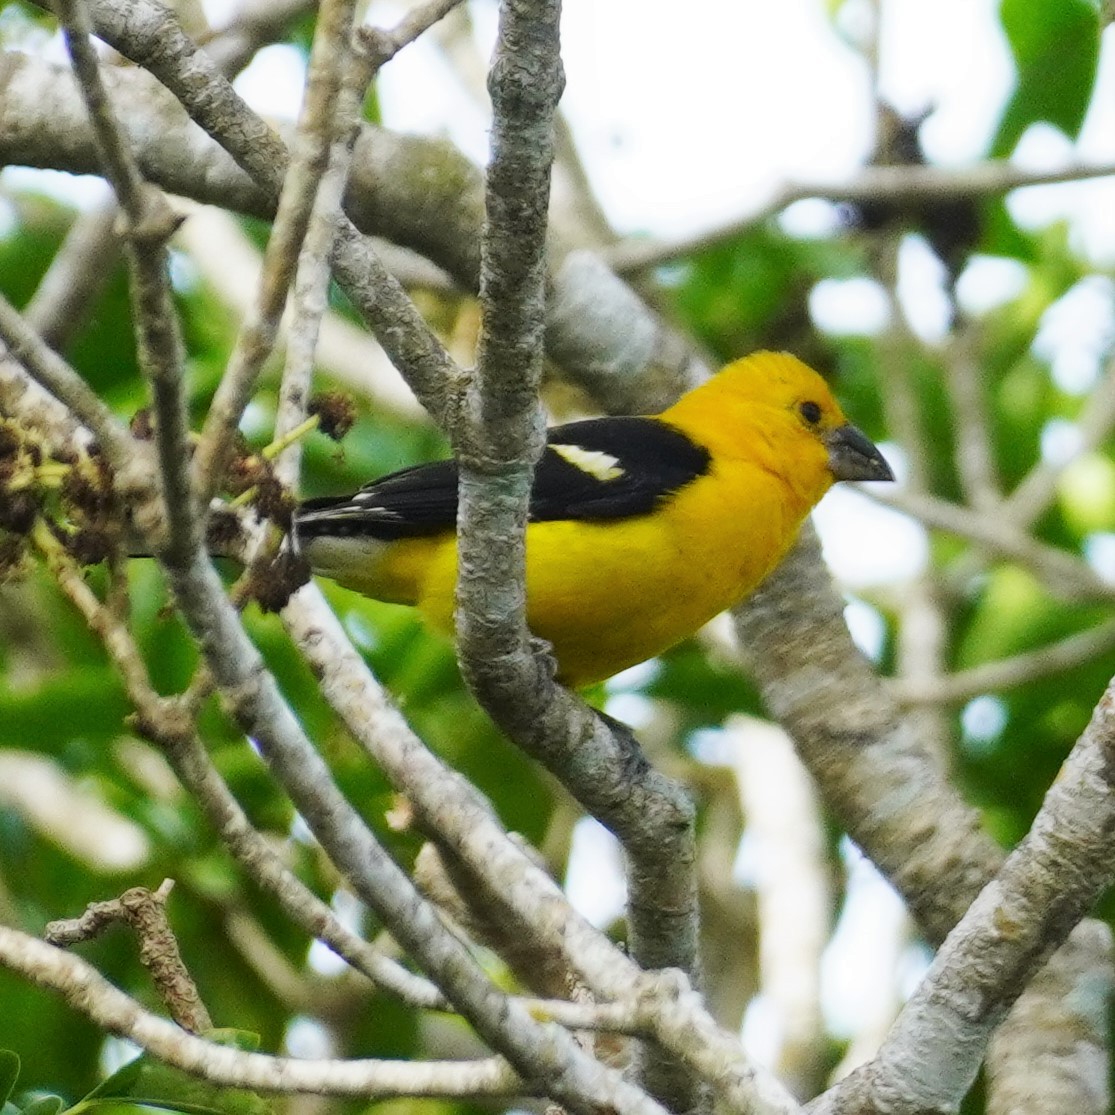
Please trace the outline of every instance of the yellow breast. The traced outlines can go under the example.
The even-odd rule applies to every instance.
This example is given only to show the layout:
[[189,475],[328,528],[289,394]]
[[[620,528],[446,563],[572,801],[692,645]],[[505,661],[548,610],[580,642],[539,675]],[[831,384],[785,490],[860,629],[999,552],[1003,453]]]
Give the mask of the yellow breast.
[[[561,521],[531,523],[527,532],[527,618],[531,631],[552,644],[563,683],[578,687],[596,682],[670,648],[749,593],[785,554],[806,511],[787,506],[785,487],[752,464],[720,461],[711,473],[686,487],[658,513],[629,520],[594,523]],[[452,632],[457,547],[447,536],[432,555],[416,602],[429,623],[448,634]]]

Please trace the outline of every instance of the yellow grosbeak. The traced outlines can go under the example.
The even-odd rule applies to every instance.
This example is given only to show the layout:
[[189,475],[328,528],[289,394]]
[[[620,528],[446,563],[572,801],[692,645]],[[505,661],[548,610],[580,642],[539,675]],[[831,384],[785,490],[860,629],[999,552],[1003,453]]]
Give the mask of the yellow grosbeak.
[[[893,480],[892,472],[874,444],[846,419],[822,377],[790,354],[761,352],[732,363],[657,416],[595,418],[552,427],[534,476],[526,538],[527,622],[534,633],[552,644],[562,682],[579,688],[666,650],[748,595],[785,556],[807,514],[836,480]],[[382,601],[415,606],[434,629],[453,633],[456,574],[457,468],[448,460],[414,466],[372,482],[354,494],[306,501],[295,514],[294,536],[315,572]]]

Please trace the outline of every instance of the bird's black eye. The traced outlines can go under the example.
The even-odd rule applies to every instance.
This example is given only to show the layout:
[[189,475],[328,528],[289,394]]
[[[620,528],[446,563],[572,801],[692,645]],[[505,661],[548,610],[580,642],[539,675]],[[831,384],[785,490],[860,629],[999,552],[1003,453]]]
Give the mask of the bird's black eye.
[[818,423],[822,416],[822,409],[820,405],[812,401],[805,401],[800,404],[798,409],[801,415],[809,424],[814,425]]

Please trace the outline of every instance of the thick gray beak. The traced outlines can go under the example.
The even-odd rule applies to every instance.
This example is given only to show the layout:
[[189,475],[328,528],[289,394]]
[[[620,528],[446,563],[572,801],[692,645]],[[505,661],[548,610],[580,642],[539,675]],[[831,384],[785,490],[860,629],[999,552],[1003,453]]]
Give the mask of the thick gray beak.
[[891,469],[874,443],[853,425],[847,424],[829,431],[824,440],[829,452],[828,458],[830,470],[837,481],[891,481],[895,479]]

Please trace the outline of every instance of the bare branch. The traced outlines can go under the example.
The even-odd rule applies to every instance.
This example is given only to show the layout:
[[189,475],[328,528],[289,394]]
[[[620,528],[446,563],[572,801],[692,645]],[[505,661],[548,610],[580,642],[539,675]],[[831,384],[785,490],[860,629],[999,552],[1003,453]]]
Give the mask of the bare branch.
[[[537,397],[543,359],[545,236],[553,145],[553,117],[563,84],[558,38],[559,4],[553,0],[501,5],[500,31],[488,81],[494,112],[481,281],[482,326],[477,370],[451,431],[460,471],[458,514],[458,645],[463,674],[482,704],[512,739],[555,773],[581,803],[618,834],[629,856],[629,930],[633,955],[645,968],[674,967],[697,973],[697,912],[693,810],[680,788],[650,771],[633,738],[624,740],[618,725],[609,733],[553,681],[549,656],[533,653],[525,618],[525,530],[534,468],[544,443],[544,423]],[[646,1062],[647,1086],[673,1110],[688,1110],[698,1102],[695,1086],[670,1058],[657,1055]],[[637,817],[631,815],[630,802],[645,802]]]
[[[467,288],[475,288],[479,272],[478,234],[483,213],[480,173],[443,141],[398,136],[366,125],[357,144],[346,207],[362,229],[379,233],[429,256]],[[596,392],[604,408],[614,412],[659,410],[708,371],[689,343],[665,326],[624,284],[597,262],[590,299],[578,289],[581,274],[557,270],[553,298],[558,315],[548,322],[547,345],[570,378]],[[272,193],[255,174],[269,171],[252,163],[247,175],[197,127],[188,126],[176,101],[138,69],[108,74],[116,99],[127,107],[126,123],[146,175],[169,191],[265,218],[273,215],[277,188]],[[98,168],[82,116],[76,113],[68,78],[55,66],[21,54],[0,55],[0,157],[6,161],[90,173]],[[374,269],[372,281],[365,281],[359,238],[342,225],[342,237],[354,242],[338,251],[337,274],[399,368],[408,356],[417,360],[409,372],[436,417],[441,412],[444,383],[455,375],[436,346],[394,302],[395,289]],[[591,344],[591,331],[580,326],[577,305],[610,328],[599,349]],[[126,53],[121,23],[105,16],[97,31]],[[158,50],[160,24],[146,18],[135,21],[136,33],[156,35],[156,43],[143,42],[143,56]],[[240,129],[240,115],[222,110],[204,118],[209,126]],[[388,319],[401,313],[407,332],[383,339]],[[613,365],[620,374],[613,389],[605,372]],[[96,0],[95,14],[101,15],[109,0]],[[177,57],[172,50],[165,61],[173,70]],[[187,54],[179,64],[192,67],[194,59]],[[137,2],[128,11],[147,11]],[[640,398],[640,382],[648,389]]]
[[158,431],[156,447],[160,462],[161,489],[167,513],[165,553],[182,557],[196,545],[198,525],[190,504],[189,473],[180,464],[188,458],[188,424],[182,383],[183,347],[171,294],[165,246],[178,223],[161,194],[146,186],[118,125],[103,81],[91,37],[91,28],[82,0],[55,0],[80,88],[90,117],[104,170],[115,192],[122,214],[140,363],[150,384]]
[[199,1038],[144,1010],[134,1000],[108,983],[89,964],[50,945],[5,926],[0,926],[0,964],[38,984],[59,992],[69,1004],[105,1030],[128,1038],[170,1065],[216,1083],[263,1092],[306,1093],[358,1096],[366,1100],[399,1096],[460,1097],[521,1095],[525,1087],[503,1059],[493,1058],[473,1062],[331,1061],[298,1060],[245,1052]]
[[112,273],[112,262],[119,256],[119,238],[116,233],[118,211],[114,201],[97,209],[77,216],[24,312],[26,320],[50,348],[61,352],[82,325],[94,302]]
[[417,39],[461,4],[461,0],[428,0],[416,6],[402,18],[396,27],[389,31],[366,26],[361,29],[361,33],[369,43],[369,51],[373,56],[376,69],[386,64],[404,47]]
[[850,834],[900,890],[929,940],[942,941],[1001,862],[1001,851],[984,831],[979,815],[962,800],[908,719],[903,717],[853,643],[843,619],[843,602],[835,592],[814,531],[808,525],[788,559],[735,614],[740,641],[770,712],[791,733],[826,802]]
[[1083,601],[1110,600],[1115,596],[1115,587],[1106,583],[1080,558],[1036,540],[1000,516],[991,517],[932,496],[906,492],[883,492],[872,490],[865,492],[871,499],[906,513],[927,525],[956,534],[1028,568],[1055,594],[1065,599]]
[[276,214],[264,256],[257,304],[252,315],[242,324],[230,359],[206,418],[194,460],[194,476],[199,505],[206,506],[218,488],[233,447],[233,437],[263,365],[272,350],[322,177],[326,171],[333,139],[340,123],[346,141],[355,140],[356,96],[345,96],[346,120],[340,122],[341,86],[348,63],[356,0],[323,0],[316,24],[303,106],[292,148],[292,157],[280,191]]
[[94,434],[116,472],[124,474],[133,458],[133,442],[116,417],[79,374],[45,344],[5,298],[0,295],[0,336],[12,357],[21,364],[34,381],[67,407],[74,417]]
[[895,681],[891,687],[896,699],[907,704],[963,702],[981,694],[1013,688],[1069,670],[1104,655],[1115,647],[1115,620],[1109,620],[1092,628],[1069,636],[1035,650],[997,661],[989,662],[941,677],[922,681],[904,679]]
[[[315,359],[317,367],[343,386],[368,398],[375,410],[398,415],[415,422],[429,418],[373,336],[335,311],[327,311],[319,331]],[[206,281],[237,316],[250,312],[251,296],[259,279],[260,255],[237,220],[227,212],[211,207],[199,207],[189,218],[176,237],[195,262]],[[295,308],[304,305],[305,291],[299,294],[297,284],[304,281],[301,275],[296,281]],[[328,230],[331,240],[335,226],[335,213]]]
[[415,809],[423,828],[436,832],[477,878],[483,878],[532,930],[538,940],[560,955],[593,993],[604,999],[634,1003],[644,1023],[638,1030],[651,1033],[712,1086],[729,1111],[749,1115],[793,1115],[799,1106],[774,1077],[755,1067],[745,1055],[736,1034],[719,1029],[697,996],[673,973],[645,973],[572,908],[556,883],[532,862],[502,828],[479,793],[421,743],[348,642],[339,622],[314,586],[308,586],[295,595],[282,614],[290,634],[321,679],[323,695]]
[[457,939],[444,926],[433,907],[423,899],[336,788],[327,767],[280,696],[257,651],[249,641],[205,556],[199,552],[185,569],[168,566],[181,610],[201,643],[214,675],[241,726],[256,742],[319,841],[348,878],[357,894],[377,912],[394,937],[412,954],[486,1040],[521,1065],[527,1078],[543,1081],[546,1091],[574,1110],[590,1112],[595,1104],[607,1104],[632,1115],[660,1115],[661,1109],[611,1071],[586,1056],[566,1032],[535,1022],[527,1011],[497,991]]
[[[740,637],[770,712],[791,732],[824,797],[853,838],[898,887],[930,941],[943,939],[964,913],[980,888],[993,878],[1002,861],[1002,852],[984,831],[978,815],[960,799],[918,737],[910,719],[902,717],[852,643],[843,620],[843,606],[822,563],[815,535],[807,529],[786,561],[736,614]],[[1049,984],[1043,971],[1026,993],[1027,1002],[1050,1002],[1070,981],[1081,986],[1094,983],[1106,960],[1095,949],[1079,948],[1064,962],[1070,967]],[[1107,1028],[1092,1022],[1090,1010],[1072,1007],[1083,1056],[1102,1056]]]
[[1072,165],[1049,171],[1030,171],[1004,161],[983,163],[958,169],[923,166],[871,166],[863,168],[852,182],[789,183],[776,190],[762,206],[736,219],[700,233],[669,241],[625,241],[604,251],[609,266],[625,276],[734,240],[795,202],[809,198],[822,198],[837,202],[907,202],[998,195],[1021,187],[1115,176],[1115,164]]
[[655,413],[709,376],[709,366],[693,352],[690,343],[668,329],[621,279],[595,253],[575,250],[562,260],[553,277],[546,326],[547,353],[608,413]]
[[103,169],[132,225],[133,236],[149,218],[161,219],[161,215],[149,210],[149,199],[144,196],[142,179],[117,125],[112,107],[100,75],[100,68],[91,39],[92,30],[81,0],[54,0],[54,7],[61,23],[72,62],[91,120]]
[[1111,996],[1111,930],[1102,922],[1090,921],[1080,925],[1040,972],[1041,994],[1024,994],[991,1037],[986,1062],[988,1085],[987,1115],[1018,1115],[1023,1112],[1071,1112],[1075,1115],[1106,1115],[1109,1111],[1109,1020],[1106,1008]]
[[564,83],[559,51],[559,2],[501,3],[499,36],[488,79],[494,106],[480,293],[483,316],[477,369],[466,391],[459,421],[451,428],[460,472],[458,520],[459,579],[457,628],[462,668],[471,687],[499,723],[503,702],[539,683],[525,620],[525,528],[533,473],[544,443],[544,420],[538,401],[543,359],[544,247],[553,145],[552,120]]
[[194,982],[182,960],[176,939],[166,913],[166,902],[174,883],[167,878],[155,893],[141,887],[128,889],[120,898],[91,904],[80,918],[48,923],[45,935],[48,942],[60,946],[70,946],[98,935],[111,924],[121,922],[130,926],[138,938],[140,960],[150,973],[161,997],[177,1023],[191,1033],[199,1034],[211,1029],[212,1023]]
[[[856,1073],[817,1108],[822,1112],[903,1113],[955,1110],[976,1075],[991,1034],[1030,979],[1115,877],[1115,680],[1095,707],[1092,718],[1049,791],[1030,831],[946,939],[925,979],[906,1005],[876,1060]],[[1103,935],[1102,950],[1110,956],[1111,932],[1091,922],[1085,932]]]
[[368,978],[415,1006],[440,1009],[447,1004],[435,987],[401,967],[341,925],[330,909],[284,866],[277,855],[254,828],[213,765],[181,702],[161,697],[152,687],[140,651],[123,623],[95,597],[78,568],[41,522],[32,535],[61,588],[103,643],[119,671],[138,714],[138,730],[162,749],[179,779],[188,788],[229,850],[261,887],[273,894],[296,924],[323,941]]

